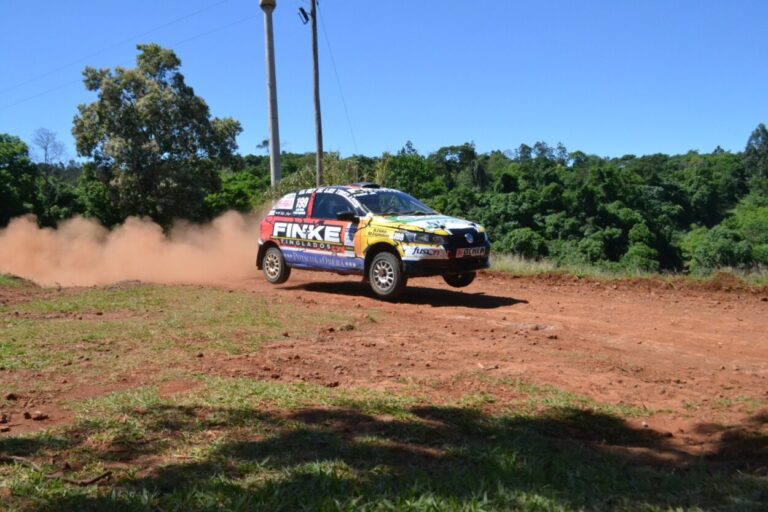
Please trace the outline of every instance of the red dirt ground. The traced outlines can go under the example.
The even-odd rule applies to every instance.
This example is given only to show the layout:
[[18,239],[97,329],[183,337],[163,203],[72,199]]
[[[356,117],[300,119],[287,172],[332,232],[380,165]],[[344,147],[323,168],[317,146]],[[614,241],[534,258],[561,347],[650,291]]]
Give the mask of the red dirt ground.
[[[699,286],[651,281],[593,281],[564,276],[514,278],[499,274],[484,274],[465,290],[450,289],[440,278],[414,279],[399,303],[384,303],[373,298],[366,285],[352,278],[297,271],[285,285],[272,288],[259,278],[228,285],[251,291],[275,301],[297,305],[297,314],[311,315],[313,309],[326,304],[359,317],[355,330],[336,325],[311,339],[292,339],[272,344],[261,353],[229,358],[218,371],[244,376],[323,383],[330,386],[364,386],[403,392],[411,386],[427,387],[437,400],[458,399],[472,393],[488,393],[494,397],[493,409],[525,397],[512,388],[492,383],[497,379],[519,379],[541,386],[549,385],[607,404],[625,405],[649,411],[650,417],[629,421],[631,426],[656,432],[669,439],[670,453],[702,455],[722,450],[726,438],[768,435],[768,304],[768,293],[722,291]],[[471,377],[481,372],[492,378],[485,382]]]
[[[347,313],[355,319],[354,324],[331,325],[306,338],[287,331],[283,340],[265,345],[260,351],[222,358],[207,357],[181,360],[178,367],[199,373],[291,382],[304,381],[335,387],[361,386],[404,393],[415,388],[439,401],[458,400],[468,395],[486,393],[494,397],[488,408],[500,408],[526,396],[496,379],[519,379],[541,386],[551,385],[603,404],[625,405],[648,411],[649,417],[627,421],[631,426],[667,437],[665,453],[653,453],[658,459],[721,453],[726,438],[768,435],[768,293],[721,291],[651,281],[590,281],[564,276],[514,278],[498,274],[483,274],[465,290],[450,289],[440,278],[414,279],[400,302],[388,303],[374,299],[365,284],[354,278],[312,272],[295,272],[285,286],[271,287],[259,276],[244,281],[221,283],[225,287],[247,291],[295,308],[297,316],[332,310]],[[81,389],[45,400],[54,410],[63,399],[92,395],[96,386],[80,383]],[[127,375],[122,389],[152,382],[152,369],[144,369],[141,375]],[[163,385],[162,394],[189,391],[194,384],[174,381]],[[62,422],[70,421],[71,415],[61,414]],[[20,297],[2,297],[10,302]],[[763,442],[756,447],[768,451]],[[617,446],[606,449],[633,449]]]

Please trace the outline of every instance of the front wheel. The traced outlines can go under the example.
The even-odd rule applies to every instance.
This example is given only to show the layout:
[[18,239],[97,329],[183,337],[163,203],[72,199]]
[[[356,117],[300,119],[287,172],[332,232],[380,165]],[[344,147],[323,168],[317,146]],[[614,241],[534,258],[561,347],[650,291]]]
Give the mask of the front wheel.
[[368,278],[372,291],[380,298],[389,300],[395,298],[401,294],[407,283],[407,276],[404,274],[401,263],[399,258],[393,254],[388,252],[382,252],[374,256],[369,269]]
[[266,250],[262,264],[263,273],[268,282],[272,284],[281,284],[287,281],[290,275],[291,269],[286,263],[280,250],[276,247],[271,247]]
[[449,285],[456,288],[460,288],[465,287],[472,283],[476,276],[476,272],[462,272],[464,273],[444,274],[442,276],[445,282]]

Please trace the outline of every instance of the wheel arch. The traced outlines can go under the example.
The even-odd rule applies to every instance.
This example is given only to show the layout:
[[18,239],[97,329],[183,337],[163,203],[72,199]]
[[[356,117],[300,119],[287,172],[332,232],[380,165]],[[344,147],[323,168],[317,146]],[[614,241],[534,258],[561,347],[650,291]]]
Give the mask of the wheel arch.
[[256,266],[258,270],[263,270],[263,262],[264,256],[267,250],[271,247],[275,247],[280,249],[279,245],[273,241],[269,240],[260,245],[257,253]]
[[402,256],[394,245],[386,242],[379,242],[367,248],[365,255],[364,270],[364,276],[368,276],[370,269],[371,262],[376,255],[382,252],[388,252],[396,256],[400,262],[402,267]]

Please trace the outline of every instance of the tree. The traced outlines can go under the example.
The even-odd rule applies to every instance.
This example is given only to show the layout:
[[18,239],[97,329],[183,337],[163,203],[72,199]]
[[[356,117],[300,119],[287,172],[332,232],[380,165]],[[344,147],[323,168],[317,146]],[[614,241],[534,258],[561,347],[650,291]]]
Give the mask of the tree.
[[[429,156],[427,160],[435,175],[441,179],[449,189],[458,186],[471,186],[479,189],[487,183],[484,166],[478,166],[477,155],[474,144],[470,142],[457,146],[450,146],[442,147]],[[462,180],[460,174],[464,175]]]
[[5,226],[12,217],[35,211],[34,206],[37,169],[29,160],[28,146],[18,137],[0,133],[0,227]]
[[235,139],[242,127],[232,118],[211,118],[207,104],[188,86],[179,70],[181,62],[174,52],[154,44],[137,45],[139,52],[136,68],[95,69],[88,66],[83,73],[86,88],[99,94],[97,100],[91,104],[78,106],[79,114],[75,117],[73,130],[79,155],[91,157],[98,168],[110,170],[112,177],[108,186],[116,191],[117,207],[122,217],[130,215],[148,216],[167,226],[175,217],[203,221],[209,214],[204,198],[220,189],[220,180],[215,164],[224,165],[232,158],[237,146]]
[[379,165],[376,173],[378,181],[385,186],[400,189],[419,198],[425,199],[446,191],[445,186],[436,176],[428,161],[423,158],[414,147],[411,141],[407,141],[404,147],[395,155],[386,155]]
[[744,164],[751,190],[764,194],[768,194],[768,129],[762,122],[752,133],[749,138],[744,153]]
[[64,154],[64,145],[59,141],[58,141],[56,133],[45,128],[39,128],[33,133],[32,142],[39,150],[42,154],[42,163],[49,165],[61,159]]
[[118,210],[117,190],[109,185],[113,175],[109,169],[98,169],[95,164],[90,163],[85,165],[78,182],[77,190],[79,203],[83,206],[83,213],[86,217],[98,219],[104,226],[111,227],[119,223],[124,219]]

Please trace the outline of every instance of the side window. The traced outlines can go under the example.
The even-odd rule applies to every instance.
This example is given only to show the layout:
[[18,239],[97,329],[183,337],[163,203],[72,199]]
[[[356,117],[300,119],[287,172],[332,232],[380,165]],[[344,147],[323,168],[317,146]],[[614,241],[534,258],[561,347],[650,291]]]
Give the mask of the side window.
[[315,196],[312,209],[312,218],[319,219],[329,219],[336,220],[338,213],[344,211],[354,211],[353,206],[344,198],[336,194],[318,193]]

